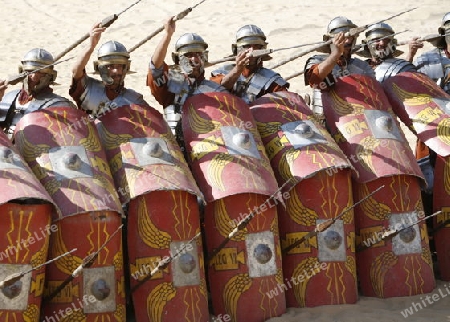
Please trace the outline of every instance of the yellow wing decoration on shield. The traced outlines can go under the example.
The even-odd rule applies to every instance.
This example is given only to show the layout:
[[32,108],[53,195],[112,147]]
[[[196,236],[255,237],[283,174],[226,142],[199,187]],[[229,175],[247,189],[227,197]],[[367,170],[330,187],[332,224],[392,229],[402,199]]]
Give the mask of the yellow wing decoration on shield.
[[300,225],[307,226],[311,226],[315,225],[318,216],[317,212],[304,206],[297,193],[291,193],[290,198],[286,200],[287,209],[290,216],[293,221]]
[[222,177],[222,173],[226,165],[233,161],[234,156],[228,154],[222,153],[213,157],[211,161],[208,166],[207,172],[207,176],[208,182],[218,190],[225,191],[225,187],[223,183]]
[[[214,205],[215,219],[216,227],[220,234],[224,237],[228,237],[229,233],[235,228],[232,226],[233,220],[229,216],[223,199],[218,199],[220,200],[215,201]],[[239,232],[230,239],[236,241],[244,241],[247,232],[247,228],[245,228]]]
[[[71,275],[82,263],[82,258],[76,256],[71,254],[67,256],[62,257],[54,262],[59,270],[67,275]],[[54,236],[56,237],[51,243],[52,247],[50,249],[51,258],[55,258],[55,257],[68,252],[69,251],[66,247],[62,235],[62,229],[58,229]]]
[[262,139],[269,136],[277,132],[278,132],[281,127],[282,122],[269,122],[265,123],[261,122],[257,122],[257,128]]
[[390,252],[384,252],[377,257],[373,262],[370,268],[370,278],[374,291],[377,295],[377,297],[384,298],[384,291],[383,287],[384,283],[384,279],[386,275],[389,271],[391,269],[396,265],[398,261],[398,257],[394,253]]
[[432,101],[432,97],[430,95],[426,94],[421,94],[414,92],[409,92],[405,90],[404,90],[394,83],[392,84],[393,90],[396,94],[396,95],[402,99],[406,105],[411,106],[418,106],[428,104]]
[[310,279],[308,278],[303,278],[303,281],[299,281],[299,276],[303,275],[304,271],[311,271],[311,268],[316,267],[320,264],[316,257],[308,257],[301,262],[297,266],[293,272],[292,276],[296,277],[298,282],[297,284],[293,283],[294,284],[293,289],[294,287],[294,294],[298,303],[300,307],[306,307],[306,291],[307,285]]
[[225,286],[223,295],[225,304],[226,312],[229,312],[233,321],[237,321],[237,306],[240,296],[252,286],[252,280],[248,274],[240,274],[231,278]]
[[45,144],[38,144],[36,145],[29,142],[25,137],[23,133],[23,131],[19,131],[19,132],[15,137],[16,145],[21,147],[21,154],[27,163],[28,162],[33,161],[40,157],[42,154],[46,154],[50,151],[50,146]]
[[150,321],[159,322],[163,321],[163,311],[166,304],[176,296],[176,290],[172,283],[166,283],[162,283],[156,286],[152,291],[147,298],[147,315]]
[[343,116],[343,115],[354,114],[362,114],[365,109],[366,109],[365,106],[364,106],[360,104],[350,103],[345,100],[337,95],[336,91],[332,90],[331,92],[330,90],[330,95],[333,101],[333,108],[337,114]]
[[203,134],[209,133],[214,131],[220,128],[222,126],[219,122],[211,120],[207,120],[201,117],[200,116],[197,112],[193,105],[192,104],[188,106],[188,113],[189,117],[188,120],[190,128],[196,133]]
[[148,215],[149,211],[145,202],[146,201],[140,198],[138,208],[138,231],[140,236],[145,243],[149,246],[156,249],[166,249],[170,247],[171,237],[168,233],[158,229],[150,219]]

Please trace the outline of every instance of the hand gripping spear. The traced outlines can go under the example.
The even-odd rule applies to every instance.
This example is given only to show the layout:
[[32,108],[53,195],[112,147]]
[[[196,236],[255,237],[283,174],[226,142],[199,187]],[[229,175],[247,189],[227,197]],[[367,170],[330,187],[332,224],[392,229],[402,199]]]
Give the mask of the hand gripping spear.
[[98,250],[88,255],[83,259],[81,264],[73,271],[71,275],[67,278],[49,295],[43,298],[43,302],[50,301],[62,290],[76,277],[84,270],[82,269],[89,268],[93,264],[101,250],[105,247],[122,228],[123,224],[114,231]]
[[142,285],[147,281],[153,277],[157,272],[164,269],[176,258],[182,253],[183,253],[185,249],[201,235],[201,232],[198,232],[195,236],[188,241],[174,254],[173,255],[164,257],[163,259],[159,261],[157,266],[137,284],[132,288],[131,289],[131,294],[135,291]]
[[[135,5],[142,1],[143,0],[138,0],[117,14],[114,14],[109,16],[102,20],[101,25],[101,27],[108,28],[114,21],[118,19],[119,16],[128,10]],[[55,61],[59,60],[61,58],[67,54],[69,52],[75,48],[84,41],[90,36],[90,33],[88,32],[73,44],[67,48],[62,52],[55,57]]]
[[[207,262],[211,262],[214,258],[238,232],[242,231],[249,223],[251,219],[255,217],[255,215],[260,211],[251,211],[248,215],[239,222],[236,226],[221,243],[218,247],[214,249],[208,257]],[[295,178],[291,177],[281,186],[268,198],[267,198],[263,204],[267,203],[268,201],[278,197],[282,189]]]
[[[283,65],[298,58],[305,56],[305,55],[323,48],[326,47],[332,43],[332,38],[326,41],[318,44],[305,51],[303,51],[298,54],[292,56],[287,59],[280,62],[268,68],[274,69]],[[413,10],[418,9],[415,6],[414,8],[407,10],[401,12],[384,19],[371,24],[364,25],[360,27],[352,28],[347,32],[345,34],[346,37],[353,37],[364,31],[371,26],[375,24],[384,22],[404,14]]]
[[281,251],[283,254],[287,254],[291,250],[295,248],[304,242],[315,236],[320,232],[324,232],[327,229],[346,213],[354,208],[359,204],[366,200],[384,187],[384,184],[366,196],[362,199],[355,203],[350,207],[345,209],[337,216],[333,218],[319,224],[311,231]]
[[[129,53],[133,52],[135,50],[144,44],[162,31],[164,30],[164,26],[161,26],[151,34],[145,38],[137,44],[129,49]],[[207,0],[202,0],[193,6],[188,8],[181,12],[176,15],[173,20],[175,21],[180,20],[187,16],[192,10]]]
[[386,231],[383,231],[381,235],[376,237],[378,237],[375,243],[369,242],[363,242],[356,250],[357,252],[362,251],[371,247],[387,239],[391,239],[397,235],[401,232],[414,226],[415,225],[420,223],[426,220],[442,213],[442,211],[438,211],[428,216],[426,216],[406,226],[399,229],[390,229]]
[[77,250],[77,248],[72,249],[72,250],[62,254],[39,265],[35,267],[33,267],[25,271],[19,273],[15,273],[5,278],[4,280],[0,281],[0,289],[2,289],[9,286],[13,284],[18,280],[27,274],[42,267],[51,263],[52,262],[56,261],[61,258],[68,255],[73,252]]

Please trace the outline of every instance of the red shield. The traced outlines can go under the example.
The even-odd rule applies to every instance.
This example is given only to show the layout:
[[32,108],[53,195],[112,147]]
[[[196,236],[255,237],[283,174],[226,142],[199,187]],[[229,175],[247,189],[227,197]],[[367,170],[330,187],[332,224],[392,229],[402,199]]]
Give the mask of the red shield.
[[[298,94],[286,92],[278,92],[262,96],[251,105],[251,110],[256,121],[276,176],[280,185],[289,178],[296,177],[299,182],[289,192],[289,196],[286,200],[286,207],[278,206],[280,235],[283,250],[315,229],[318,224],[336,217],[353,203],[350,175],[350,163],[323,126],[315,120],[311,111]],[[283,255],[283,272],[287,287],[286,292],[287,307],[311,307],[321,305],[344,304],[355,303],[357,299],[356,266],[354,243],[354,228],[353,211],[349,211],[327,230],[307,240]]]
[[350,160],[354,168],[353,177],[357,182],[367,183],[378,178],[405,174],[412,175],[422,178],[422,174],[420,169],[405,137],[392,111],[388,100],[384,93],[383,89],[376,79],[361,75],[350,75],[339,79],[331,90],[322,94],[325,115],[328,127],[335,140]]
[[433,238],[436,249],[440,275],[440,280],[450,281],[450,201],[450,189],[448,188],[450,183],[450,163],[449,156],[445,157],[438,155],[436,159],[435,170],[435,178],[440,180],[434,180],[433,195],[433,211],[442,211],[442,213],[434,217],[434,227]]
[[153,108],[130,105],[115,109],[101,117],[98,125],[99,131],[121,201],[124,205],[132,199],[149,192],[159,190],[183,190],[201,196],[201,193],[198,188],[181,151],[170,129],[160,113]]
[[15,135],[15,143],[21,154],[58,206],[63,217],[93,211],[122,211],[109,168],[95,125],[84,112],[71,108],[58,107],[38,111],[25,115],[17,125]]
[[[365,184],[353,181],[353,190],[355,198],[362,199],[383,184],[383,189],[359,205],[355,208],[357,257],[357,267],[362,293],[366,296],[372,296],[383,298],[409,296],[431,292],[435,288],[435,284],[431,254],[429,247],[426,223],[414,224],[424,216],[420,190],[416,177],[403,175],[382,178]],[[384,233],[393,235],[387,238],[382,237]],[[402,230],[397,234],[391,234],[395,230]]]
[[404,123],[413,129],[419,139],[438,154],[434,170],[433,207],[434,211],[443,211],[433,219],[436,232],[433,237],[437,255],[441,280],[450,281],[450,239],[449,234],[450,226],[449,222],[450,214],[450,192],[448,188],[450,173],[449,163],[450,147],[450,141],[448,133],[450,128],[450,96],[439,87],[433,80],[421,73],[402,73],[383,82],[384,89],[396,113]]
[[190,156],[191,168],[200,188],[208,202],[239,193],[256,193],[264,195],[270,195],[276,191],[277,185],[255,123],[248,107],[243,100],[228,93],[208,93],[193,96],[187,99],[183,107],[183,132],[187,150]]
[[[0,132],[0,184],[2,191],[0,198],[0,214],[2,214],[2,225],[0,225],[0,247],[1,251],[0,266],[0,280],[5,281],[14,274],[24,273],[43,264],[47,259],[48,244],[50,234],[55,227],[50,225],[52,213],[56,212],[49,195],[28,166],[12,145],[7,136]],[[1,315],[8,315],[12,321],[38,321],[45,280],[45,267],[44,265],[10,284],[6,284],[0,293],[0,309]]]
[[[118,213],[122,211],[109,168],[95,125],[83,111],[65,107],[58,107],[38,111],[25,115],[17,125],[15,135],[16,144],[28,164],[62,212],[53,218],[57,230],[51,234],[49,257],[54,258],[76,248],[76,251],[48,265],[46,273],[46,301],[43,306],[44,318],[62,320],[69,315],[72,320],[118,319],[125,321],[125,302],[120,223],[121,219]],[[99,252],[91,266],[87,267],[61,290],[57,293],[53,294],[74,272],[85,259],[97,251]]]
[[197,196],[202,196],[194,180],[182,153],[170,129],[160,113],[152,108],[131,105],[120,107],[103,116],[98,125],[115,181],[123,203],[129,203],[127,235],[132,294],[137,321],[178,321],[185,320],[205,322],[209,319],[208,312],[206,284],[204,270],[203,249],[200,238],[187,246],[185,251],[166,268],[159,271],[150,279],[146,280],[161,260],[167,256],[173,256],[200,231],[200,223]]
[[450,95],[445,92],[432,80],[424,74],[418,73],[404,72],[388,79],[383,84],[384,90],[392,105],[394,111],[406,125],[414,130],[418,138],[430,148],[435,151],[440,155],[447,156],[450,154],[450,139],[449,135],[450,123]]
[[274,294],[273,291],[283,282],[276,207],[278,201],[265,197],[276,192],[277,184],[254,120],[248,106],[241,99],[226,93],[209,93],[191,96],[184,104],[182,117],[184,138],[190,158],[192,171],[208,203],[205,209],[205,228],[206,242],[209,254],[216,250],[238,223],[251,211],[257,210],[258,214],[249,223],[246,228],[231,239],[208,263],[208,274],[214,314],[218,316],[230,315],[232,321],[262,321],[272,317],[281,315],[285,310],[285,298],[283,293]]

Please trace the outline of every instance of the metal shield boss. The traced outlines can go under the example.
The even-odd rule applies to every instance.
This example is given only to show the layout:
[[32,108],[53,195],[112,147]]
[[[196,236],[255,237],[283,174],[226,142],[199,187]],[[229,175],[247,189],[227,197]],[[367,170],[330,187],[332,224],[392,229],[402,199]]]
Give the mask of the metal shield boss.
[[265,95],[251,103],[251,111],[255,119],[277,180],[280,185],[292,178],[296,180],[283,192],[286,207],[278,206],[280,232],[283,258],[284,281],[287,307],[312,307],[320,305],[345,304],[355,303],[357,299],[355,250],[354,245],[355,232],[354,228],[353,209],[326,230],[293,247],[294,243],[315,230],[316,226],[330,220],[338,215],[353,204],[350,175],[351,164],[327,131],[298,94],[287,92],[278,92]]
[[[193,239],[200,230],[199,202],[203,202],[203,196],[196,184],[182,153],[170,129],[159,112],[148,106],[131,105],[121,107],[102,116],[97,124],[107,157],[121,201],[128,209],[127,216],[127,240],[130,276],[130,287],[137,321],[177,321],[186,319],[193,321],[208,321],[208,303],[201,238]],[[166,267],[157,269],[160,261],[174,257],[173,261]]]
[[[56,316],[62,318],[71,315],[70,319],[105,318],[117,317],[119,321],[125,321],[125,301],[121,238],[121,217],[122,209],[94,122],[84,112],[68,107],[56,107],[29,113],[23,117],[16,127],[15,138],[16,144],[22,155],[61,211],[52,217],[56,230],[50,237],[49,256],[53,258],[72,251],[70,254],[48,265],[46,269],[47,286],[44,295],[43,314],[50,319],[59,311],[64,312],[64,316]],[[89,255],[99,252],[92,264],[77,275],[75,271]],[[62,290],[59,286],[66,281],[70,281]]]
[[[182,126],[191,168],[194,176],[207,202],[204,213],[204,222],[207,250],[208,254],[215,253],[206,263],[214,315],[220,316],[229,315],[232,321],[259,321],[281,315],[285,310],[285,298],[283,293],[272,294],[283,282],[276,205],[283,200],[269,197],[277,191],[277,184],[254,120],[246,103],[239,98],[227,93],[208,93],[195,95],[187,99],[183,107]],[[230,235],[238,223],[250,215],[255,215],[241,231]],[[226,238],[231,238],[223,247],[218,248]]]
[[[373,191],[384,185],[380,191],[355,207],[355,218],[358,274],[363,295],[381,297],[408,296],[430,292],[435,285],[427,234],[424,223],[419,224],[420,235],[416,233],[412,239],[413,230],[407,229],[411,234],[409,243],[404,243],[402,238],[394,238],[397,234],[401,236],[406,234],[396,222],[396,216],[410,220],[423,215],[423,210],[419,185],[423,182],[423,177],[414,156],[396,119],[389,102],[380,84],[373,78],[360,75],[350,75],[339,79],[334,88],[322,95],[327,124],[336,141],[350,160],[355,170],[352,173],[353,196],[359,200],[366,198]],[[391,224],[398,228],[398,233],[393,232]],[[385,233],[391,237],[385,238]]]

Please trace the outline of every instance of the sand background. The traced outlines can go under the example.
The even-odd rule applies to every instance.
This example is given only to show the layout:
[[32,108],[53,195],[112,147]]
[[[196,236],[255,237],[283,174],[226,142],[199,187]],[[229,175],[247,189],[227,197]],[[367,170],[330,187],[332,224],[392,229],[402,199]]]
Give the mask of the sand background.
[[[358,25],[374,23],[404,10],[419,6],[418,9],[388,21],[395,31],[411,30],[396,37],[401,41],[414,36],[424,36],[436,33],[444,13],[450,10],[442,1],[370,1],[348,0],[339,5],[334,1],[303,1],[231,0],[227,1],[207,0],[177,24],[177,29],[170,46],[171,51],[179,36],[187,32],[195,32],[202,36],[209,45],[210,62],[231,54],[231,45],[234,41],[237,29],[246,24],[256,24],[266,33],[269,48],[275,49],[312,42],[321,41],[329,21],[336,16],[345,15]],[[78,0],[2,0],[0,8],[1,21],[0,36],[1,43],[0,80],[16,73],[21,59],[26,52],[35,47],[45,48],[56,56],[89,32],[93,24],[113,14],[117,14],[136,1],[114,0],[83,1]],[[330,306],[307,309],[289,309],[283,317],[271,319],[272,322],[305,321],[341,322],[362,321],[450,321],[450,287],[446,282],[439,281],[434,293],[441,291],[449,296],[443,296],[405,320],[400,311],[422,300],[424,296],[388,299],[361,298],[356,305]],[[165,19],[195,5],[195,1],[165,1],[143,0],[129,10],[123,13],[103,35],[99,45],[109,40],[117,40],[130,49],[163,25]],[[125,80],[126,87],[131,88],[143,94],[145,99],[155,108],[161,111],[159,104],[154,100],[145,84],[148,62],[162,34],[158,34],[131,54],[131,67],[136,73],[128,75]],[[71,79],[71,69],[74,59],[57,65],[59,85],[54,87],[56,93],[67,97]],[[302,69],[309,54],[276,69],[285,78]],[[305,48],[275,52],[272,60],[264,64],[269,67],[303,50]],[[290,90],[303,95],[311,91],[304,85],[302,76],[290,80]],[[77,55],[82,47],[88,45],[86,40],[63,58],[67,58]],[[88,74],[93,72],[93,62],[96,58],[94,54],[87,66]],[[424,50],[433,48],[426,42]],[[172,63],[169,51],[166,61]],[[7,89],[20,88],[19,83]],[[212,68],[207,68],[207,76]],[[404,51],[408,48],[398,47]]]

